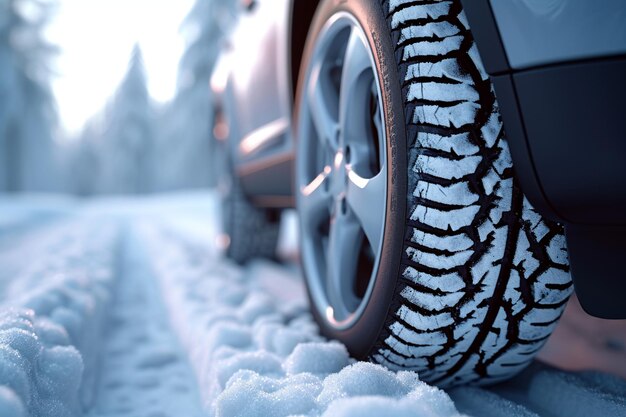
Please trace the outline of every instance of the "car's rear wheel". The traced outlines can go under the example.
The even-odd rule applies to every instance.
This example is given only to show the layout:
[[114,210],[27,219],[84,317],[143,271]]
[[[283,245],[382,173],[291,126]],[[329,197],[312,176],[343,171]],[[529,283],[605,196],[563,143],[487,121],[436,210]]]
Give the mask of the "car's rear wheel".
[[218,182],[218,188],[221,208],[222,230],[218,237],[218,246],[224,250],[227,257],[240,264],[244,264],[250,260],[257,258],[267,258],[272,259],[276,257],[276,253],[280,228],[281,213],[279,209],[271,209],[258,207],[252,204],[244,192],[239,179],[234,171],[230,158],[226,155],[223,169]]
[[554,328],[572,289],[561,227],[540,217],[525,199],[514,178],[511,161],[491,84],[483,69],[459,1],[424,1],[326,0],[320,5],[305,48],[296,105],[296,135],[298,143],[296,166],[297,204],[301,222],[301,256],[313,312],[325,335],[342,340],[355,356],[382,363],[390,367],[417,370],[426,381],[448,386],[468,382],[490,383],[507,378],[526,366]]

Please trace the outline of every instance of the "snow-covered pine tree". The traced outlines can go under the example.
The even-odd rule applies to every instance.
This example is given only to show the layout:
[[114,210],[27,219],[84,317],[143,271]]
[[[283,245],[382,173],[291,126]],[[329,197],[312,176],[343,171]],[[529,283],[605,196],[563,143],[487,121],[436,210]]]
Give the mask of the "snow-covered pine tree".
[[103,129],[102,123],[103,114],[97,114],[88,121],[83,128],[77,140],[68,143],[64,150],[64,154],[66,170],[66,181],[68,185],[68,191],[83,196],[88,196],[93,195],[96,191],[102,159],[104,159],[99,154]]
[[56,49],[45,41],[41,34],[55,7],[54,1],[28,0],[0,0],[0,191],[49,191],[59,188],[52,131],[57,122],[54,101],[49,84],[50,73],[49,62]]
[[[100,135],[90,135],[90,140],[96,142],[94,146],[98,155],[96,192],[121,194],[134,193],[144,193],[152,190],[151,178],[156,167],[152,165],[154,138],[154,116],[152,103],[147,89],[145,71],[140,48],[135,46],[132,53],[127,73],[112,100],[105,111],[102,124],[103,128]],[[87,142],[84,146],[92,146]]]
[[181,60],[179,68],[178,91],[173,101],[164,108],[161,123],[158,155],[160,168],[158,179],[160,189],[191,188],[201,188],[214,185],[216,176],[213,165],[213,143],[212,136],[213,116],[212,101],[209,85],[210,76],[220,51],[221,40],[235,19],[237,3],[231,0],[197,0],[195,4],[183,23],[181,29],[188,41],[188,46]]

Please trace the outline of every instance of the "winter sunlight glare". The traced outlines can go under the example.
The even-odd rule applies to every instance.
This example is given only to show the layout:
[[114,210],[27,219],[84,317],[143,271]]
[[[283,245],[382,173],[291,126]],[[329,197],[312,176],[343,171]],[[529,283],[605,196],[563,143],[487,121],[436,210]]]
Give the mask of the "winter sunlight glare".
[[61,46],[55,69],[58,74],[53,81],[52,87],[57,100],[61,125],[70,135],[79,132],[86,120],[101,110],[120,82],[126,72],[133,45],[138,42],[142,50],[148,79],[148,86],[151,96],[157,101],[162,102],[171,99],[175,92],[178,63],[186,45],[179,31],[180,24],[191,8],[193,0],[60,0],[57,14],[46,32],[48,38],[53,44]]

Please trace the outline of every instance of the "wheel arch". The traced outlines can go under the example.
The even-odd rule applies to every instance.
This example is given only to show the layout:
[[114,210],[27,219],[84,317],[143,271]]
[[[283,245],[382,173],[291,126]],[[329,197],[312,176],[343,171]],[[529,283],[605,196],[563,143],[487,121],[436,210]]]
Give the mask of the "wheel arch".
[[321,0],[292,0],[291,16],[289,28],[289,57],[291,90],[290,99],[295,100],[298,79],[306,41],[313,18]]

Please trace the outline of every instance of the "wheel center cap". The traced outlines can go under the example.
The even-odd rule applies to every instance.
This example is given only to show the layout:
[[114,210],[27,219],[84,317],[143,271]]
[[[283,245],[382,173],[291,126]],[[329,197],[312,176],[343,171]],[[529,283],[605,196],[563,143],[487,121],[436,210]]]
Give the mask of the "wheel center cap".
[[348,177],[346,168],[344,151],[340,148],[335,155],[333,160],[332,177],[332,186],[331,191],[333,195],[337,198],[344,194],[346,188]]

